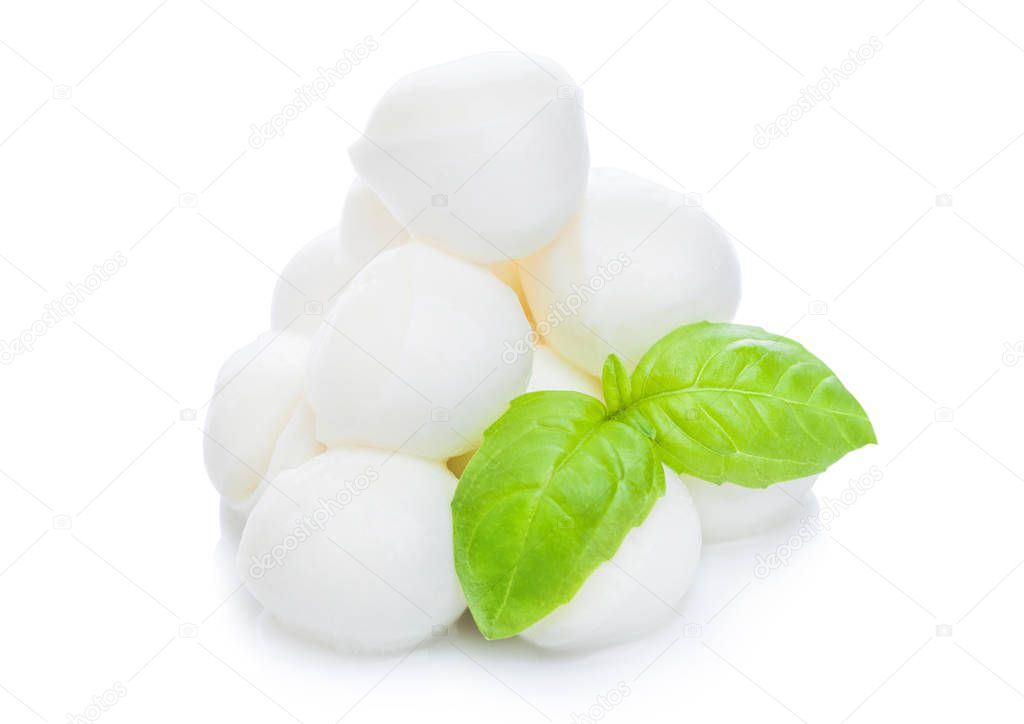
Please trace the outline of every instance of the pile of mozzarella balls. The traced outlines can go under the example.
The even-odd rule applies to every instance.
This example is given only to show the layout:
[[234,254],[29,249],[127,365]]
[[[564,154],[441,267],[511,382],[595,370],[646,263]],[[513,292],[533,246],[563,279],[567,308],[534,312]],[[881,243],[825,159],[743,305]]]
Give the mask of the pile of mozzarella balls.
[[[349,156],[358,175],[345,200],[341,224],[298,250],[281,275],[272,299],[270,329],[226,360],[219,374],[205,425],[205,465],[226,506],[244,522],[236,560],[247,589],[280,623],[341,650],[380,652],[410,647],[443,633],[467,608],[453,565],[451,501],[458,477],[489,427],[515,397],[535,390],[576,390],[601,398],[599,374],[608,353],[635,362],[659,337],[688,322],[731,320],[740,299],[739,267],[730,239],[702,209],[677,192],[620,170],[591,169],[581,94],[563,68],[549,59],[512,52],[478,55],[413,73],[397,82],[380,100]],[[770,527],[809,494],[812,478],[755,490],[685,478],[666,469],[667,490],[643,524],[629,533],[612,561],[599,566],[571,601],[520,634],[539,647],[590,647],[631,638],[668,620],[695,576],[702,543],[732,540]]]

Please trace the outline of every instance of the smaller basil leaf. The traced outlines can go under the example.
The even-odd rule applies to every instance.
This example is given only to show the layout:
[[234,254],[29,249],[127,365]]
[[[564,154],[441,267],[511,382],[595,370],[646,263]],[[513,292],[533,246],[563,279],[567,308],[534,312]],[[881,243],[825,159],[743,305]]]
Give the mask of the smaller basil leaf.
[[610,354],[603,365],[602,379],[603,393],[609,414],[613,414],[629,404],[631,395],[631,385],[629,375],[620,358],[614,354]]
[[642,430],[651,430],[659,456],[673,469],[714,483],[729,482],[753,488],[819,473],[848,452],[877,441],[871,423],[862,407],[825,364],[795,341],[752,327],[704,322],[679,328],[656,343],[640,361],[632,376],[632,402],[616,416]]
[[484,442],[462,475],[452,503],[455,565],[462,588],[479,629],[489,640],[516,635],[571,599],[596,567],[613,556],[628,532],[643,521],[665,488],[664,472],[649,440],[627,424],[607,419],[607,410],[600,401],[575,391],[534,392],[515,399],[506,413],[485,432]]

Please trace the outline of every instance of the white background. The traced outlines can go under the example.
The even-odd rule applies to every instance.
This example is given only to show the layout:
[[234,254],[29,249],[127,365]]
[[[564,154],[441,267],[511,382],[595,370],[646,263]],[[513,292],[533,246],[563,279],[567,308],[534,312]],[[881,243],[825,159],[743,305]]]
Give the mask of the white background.
[[[1024,228],[1020,201],[1024,188],[1024,13],[1017,3],[982,0],[757,3],[734,0],[634,0],[628,3],[450,1],[256,3],[228,0],[151,2],[5,2],[0,20],[0,339],[18,338],[72,284],[119,251],[128,263],[34,345],[0,370],[0,722],[68,721],[113,686],[125,689],[101,721],[378,721],[385,716],[444,721],[573,721],[573,714],[615,721],[1020,721],[1024,714],[1024,569],[1024,457],[1018,401],[1024,387]],[[617,166],[702,195],[705,204],[737,239],[745,277],[739,321],[790,334],[828,361],[870,412],[882,444],[848,456],[823,475],[815,489],[822,508],[874,465],[882,479],[777,570],[757,578],[755,558],[775,551],[791,529],[731,547],[708,548],[678,622],[638,642],[585,656],[549,656],[514,640],[487,644],[464,617],[449,637],[402,657],[346,657],[294,641],[266,621],[231,572],[231,544],[220,537],[217,496],[203,473],[200,430],[182,409],[203,411],[220,361],[265,328],[275,275],[301,243],[335,223],[352,173],[345,155],[378,95],[407,71],[467,54],[512,47],[557,58],[584,87],[594,164]],[[267,122],[304,85],[368,35],[380,46],[330,93],[258,150],[249,146],[250,125]],[[768,124],[872,35],[884,48],[764,150],[753,146],[754,127]],[[629,693],[608,709],[604,695],[622,684]]]

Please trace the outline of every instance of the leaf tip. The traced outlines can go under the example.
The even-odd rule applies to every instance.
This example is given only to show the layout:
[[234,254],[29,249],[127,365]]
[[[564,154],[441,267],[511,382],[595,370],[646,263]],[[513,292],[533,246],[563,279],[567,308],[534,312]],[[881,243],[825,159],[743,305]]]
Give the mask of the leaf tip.
[[477,628],[483,637],[489,641],[504,639],[516,635],[518,631],[510,630],[508,626],[503,624],[494,617],[489,615],[485,611],[475,610],[471,605],[470,610]]

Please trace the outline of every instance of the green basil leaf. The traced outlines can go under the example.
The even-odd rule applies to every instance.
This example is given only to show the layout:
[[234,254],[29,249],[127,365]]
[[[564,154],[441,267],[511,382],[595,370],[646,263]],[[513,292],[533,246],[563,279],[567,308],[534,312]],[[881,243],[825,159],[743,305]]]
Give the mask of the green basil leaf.
[[613,414],[630,403],[631,387],[629,375],[620,358],[612,353],[606,360],[603,367],[602,378],[603,393],[609,414]]
[[452,503],[456,570],[470,608],[481,632],[488,640],[516,635],[571,599],[600,563],[612,557],[629,531],[642,522],[665,489],[664,472],[649,439],[630,426],[608,418],[605,406],[594,398],[574,391],[533,392],[515,399],[506,413],[485,432],[484,442],[463,473]]
[[675,470],[715,483],[728,482],[754,488],[819,473],[847,453],[877,440],[864,409],[824,363],[796,342],[755,327],[702,322],[679,328],[659,341],[646,353],[633,373],[630,404],[615,417],[642,430],[654,430],[652,438],[662,460]]

